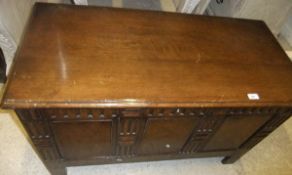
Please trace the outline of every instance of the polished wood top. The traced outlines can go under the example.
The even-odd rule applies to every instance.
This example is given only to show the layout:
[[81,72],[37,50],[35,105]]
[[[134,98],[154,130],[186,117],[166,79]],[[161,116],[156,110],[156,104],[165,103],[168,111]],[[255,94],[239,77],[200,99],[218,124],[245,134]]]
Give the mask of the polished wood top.
[[[38,3],[35,7],[15,59],[15,63],[10,74],[3,101],[2,106],[8,108],[43,107],[107,107],[116,106],[125,107],[134,106],[171,107],[182,106],[187,107],[218,106],[248,106],[281,105],[292,106],[292,64],[264,23],[260,21],[189,15],[170,13],[95,7],[76,6]],[[247,93],[258,93],[260,100],[249,100]]]

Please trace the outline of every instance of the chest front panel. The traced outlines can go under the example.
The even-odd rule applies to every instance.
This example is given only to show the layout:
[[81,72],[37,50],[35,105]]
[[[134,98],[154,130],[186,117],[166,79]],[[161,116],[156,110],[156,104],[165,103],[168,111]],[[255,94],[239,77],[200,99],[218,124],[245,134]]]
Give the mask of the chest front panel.
[[143,108],[131,109],[109,108],[107,109],[41,109],[17,110],[18,115],[26,128],[30,136],[39,149],[43,151],[41,154],[46,159],[61,159],[67,161],[98,159],[113,160],[122,158],[131,159],[134,157],[138,157],[158,155],[191,155],[206,152],[217,152],[229,150],[235,150],[241,147],[248,141],[254,139],[253,136],[257,134],[264,125],[270,121],[281,119],[278,115],[279,110],[261,109],[245,109],[179,108]]

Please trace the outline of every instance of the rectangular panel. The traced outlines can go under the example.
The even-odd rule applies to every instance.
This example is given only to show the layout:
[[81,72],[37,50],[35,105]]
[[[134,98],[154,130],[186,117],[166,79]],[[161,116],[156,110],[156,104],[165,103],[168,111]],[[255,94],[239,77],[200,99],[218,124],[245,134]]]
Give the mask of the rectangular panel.
[[223,124],[221,126],[207,144],[204,150],[216,150],[235,149],[239,148],[241,144],[242,144],[264,124],[270,117],[270,115],[262,116],[247,115],[245,116],[231,116],[227,117]]
[[138,153],[143,155],[148,154],[155,154],[174,153],[178,153],[181,149],[191,134],[194,128],[197,123],[197,118],[170,118],[166,119],[160,118],[161,119],[149,119],[147,122],[145,133],[139,148],[138,149]]
[[58,144],[59,149],[64,159],[75,160],[92,158],[102,156],[108,156],[112,155],[113,146],[112,145],[112,122],[107,122],[91,121],[83,122],[81,121],[77,122],[73,122],[67,121],[69,122],[57,122],[51,123],[52,128],[55,135],[55,138]]

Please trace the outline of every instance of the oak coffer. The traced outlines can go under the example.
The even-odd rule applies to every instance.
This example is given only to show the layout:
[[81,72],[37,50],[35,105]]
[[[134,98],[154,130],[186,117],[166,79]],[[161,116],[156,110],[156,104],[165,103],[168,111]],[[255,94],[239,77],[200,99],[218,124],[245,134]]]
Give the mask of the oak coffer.
[[95,7],[85,7],[36,3],[16,55],[15,61],[9,77],[2,103],[3,108],[14,109],[30,137],[32,142],[40,157],[52,174],[65,174],[65,166],[186,158],[214,156],[224,156],[223,163],[233,163],[285,121],[292,113],[292,64],[263,21],[246,20],[145,11]]

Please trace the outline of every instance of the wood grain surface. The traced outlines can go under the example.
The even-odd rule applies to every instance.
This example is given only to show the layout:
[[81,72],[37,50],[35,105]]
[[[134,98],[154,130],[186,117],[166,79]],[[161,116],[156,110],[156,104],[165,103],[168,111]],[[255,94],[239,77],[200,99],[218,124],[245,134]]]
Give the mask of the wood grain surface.
[[[16,56],[2,104],[4,108],[57,107],[159,107],[175,107],[179,106],[190,107],[219,106],[263,106],[278,105],[292,106],[292,64],[267,27],[262,21],[246,20],[147,11],[119,9],[99,7],[88,7],[37,3],[34,9]],[[260,100],[251,100],[247,97],[247,93],[258,93]]]

